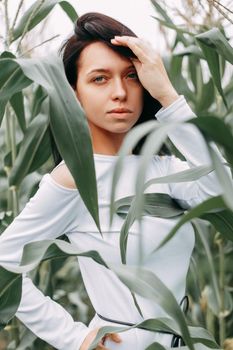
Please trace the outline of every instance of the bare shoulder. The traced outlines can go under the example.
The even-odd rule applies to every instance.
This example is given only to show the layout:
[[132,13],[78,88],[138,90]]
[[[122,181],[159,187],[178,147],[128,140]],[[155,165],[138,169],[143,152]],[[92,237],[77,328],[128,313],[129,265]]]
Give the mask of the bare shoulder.
[[67,166],[64,163],[52,170],[50,174],[54,181],[66,188],[76,189],[77,188],[73,177],[69,170]]

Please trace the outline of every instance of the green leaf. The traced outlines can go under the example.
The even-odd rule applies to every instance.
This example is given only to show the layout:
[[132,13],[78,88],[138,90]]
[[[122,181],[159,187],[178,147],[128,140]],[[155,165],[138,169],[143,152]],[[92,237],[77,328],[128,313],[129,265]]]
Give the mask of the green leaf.
[[[209,276],[214,298],[215,303],[217,307],[219,313],[221,306],[220,291],[219,293],[218,281],[216,273],[213,259],[207,239],[203,233],[200,226],[199,222],[197,220],[193,220],[193,222],[192,222],[196,232],[197,233],[202,244],[203,245],[206,259],[206,263],[208,264],[209,272]],[[219,214],[217,213],[213,213],[215,214],[204,214],[201,218],[206,219],[209,221],[206,216],[211,215],[209,216],[216,217],[214,216]]]
[[[31,139],[29,134],[27,140],[23,139],[20,143],[18,143],[16,147],[17,151],[17,156],[16,161],[18,162],[14,164],[14,168],[10,176],[18,177],[18,173],[21,179],[16,179],[16,184],[20,185],[18,184],[23,180],[23,176],[25,176],[35,171],[40,167],[47,161],[51,154],[50,146],[50,137],[47,129],[43,134],[39,143],[36,145],[35,140]],[[31,141],[34,146],[34,156],[33,160],[29,155],[30,162],[24,169],[22,164],[28,160],[24,160],[27,155],[30,154],[29,150],[26,144]],[[4,156],[4,166],[12,167],[12,163],[11,150]],[[21,157],[24,161],[20,162],[19,158],[20,160]],[[21,149],[21,145],[23,145],[22,147]]]
[[[190,119],[189,122],[195,124],[200,130],[203,133],[204,137],[212,140],[224,147],[227,159],[232,166],[233,162],[233,137],[227,125],[223,121],[218,118],[214,117],[203,117],[199,118]],[[213,163],[215,167],[216,174],[218,177],[219,181],[222,185],[223,189],[223,196],[230,209],[233,209],[233,185],[232,180],[224,167],[221,161],[217,155],[210,147],[209,150]]]
[[[212,347],[208,347],[201,343],[195,343],[195,350],[211,350],[209,349],[214,348],[216,350],[221,350],[223,349],[218,346]],[[155,342],[149,346],[146,350],[156,350],[160,348],[157,348],[157,344],[159,344],[161,349],[170,350],[174,349],[166,346],[165,347],[160,344],[156,342]],[[182,350],[189,350],[189,347],[187,346],[180,346],[179,349]]]
[[206,58],[209,68],[213,81],[218,91],[221,96],[226,107],[227,108],[228,108],[227,101],[226,101],[222,87],[221,78],[220,64],[219,57],[216,51],[215,51],[207,46],[201,42],[199,42],[199,44]]
[[196,99],[199,100],[202,93],[203,85],[203,79],[201,66],[200,59],[195,56],[191,55],[188,59],[189,69],[191,80],[195,88]]
[[0,125],[1,125],[5,110],[5,107],[9,99],[14,95],[19,92],[32,83],[32,81],[25,76],[19,66],[12,59],[6,58],[2,58],[4,59],[0,59]]
[[233,212],[227,209],[214,213],[206,213],[202,215],[202,218],[208,221],[214,226],[216,230],[222,234],[222,236],[229,240],[233,241]]
[[126,256],[127,246],[128,236],[129,230],[135,220],[135,200],[133,200],[130,209],[127,214],[126,219],[125,219],[120,232],[120,246],[121,260],[123,264],[126,264]]
[[187,79],[184,78],[182,74],[183,70],[182,63],[183,65],[183,57],[185,56],[179,55],[173,55],[170,60],[170,64],[168,68],[168,71],[169,77],[172,83],[176,88],[179,94],[182,95],[186,96],[190,101],[195,102],[195,97],[193,93],[190,89],[187,83]]
[[214,213],[226,209],[226,205],[221,196],[217,196],[208,199],[190,210],[185,214],[182,217],[172,229],[165,238],[159,245],[151,254],[152,254],[166,244],[174,235],[181,226],[187,222],[188,222],[194,218],[201,218],[206,212],[213,211]]
[[59,4],[63,10],[65,12],[72,22],[74,22],[76,19],[77,21],[78,15],[75,9],[70,3],[71,2],[65,1],[59,1]]
[[166,348],[159,343],[158,342],[154,342],[154,343],[148,346],[145,350],[166,350]]
[[11,222],[12,222],[13,218],[13,212],[11,211],[3,211],[1,212],[0,213],[0,236]]
[[[135,328],[143,329],[151,331],[164,333],[169,332],[174,334],[181,335],[179,327],[175,321],[169,318],[162,318],[150,319],[137,323],[133,326],[126,327],[112,326],[104,326],[100,328],[95,338],[89,346],[88,350],[94,350],[98,344],[105,335],[111,333],[121,333],[129,330]],[[195,341],[201,342],[198,345],[198,349],[207,349],[212,348],[217,349],[219,348],[215,341],[209,332],[203,328],[199,327],[193,327],[189,326],[188,328],[190,332],[191,338]],[[151,348],[157,350],[157,348],[153,347],[159,343],[153,343],[147,349]],[[179,349],[186,349],[190,349],[187,347],[182,347]],[[195,344],[195,349],[197,349],[197,344]],[[167,347],[166,347],[163,349],[172,349]],[[208,348],[205,346],[209,346]]]
[[[22,92],[19,92],[14,95],[11,98],[10,102],[13,108],[18,119],[19,125],[23,133],[25,132],[26,126],[25,115],[24,111],[23,96]],[[0,81],[1,81],[0,85],[2,88],[3,83],[6,82],[8,76],[9,78],[9,71],[7,74],[7,68],[3,73],[2,75],[0,72]],[[1,54],[0,59],[7,58],[15,58],[15,57],[11,52],[5,51]],[[9,68],[12,69],[12,64],[10,63],[7,65],[11,67]],[[3,101],[2,110],[3,110],[4,103]],[[7,100],[5,100],[6,104]],[[5,67],[6,69],[6,64]]]
[[201,34],[196,35],[195,37],[205,56],[212,76],[214,82],[220,95],[221,95],[226,108],[228,108],[227,102],[224,95],[221,82],[221,73],[219,55],[223,56],[227,60],[233,65],[233,49],[218,28],[214,28],[210,30]]
[[194,36],[194,34],[185,29],[182,28],[169,21],[170,22],[161,19],[157,17],[153,16],[150,16],[161,23],[159,24],[161,24],[171,29],[173,29],[178,33],[183,34],[187,34],[191,36]]
[[205,139],[212,140],[223,147],[228,161],[232,166],[233,164],[233,137],[229,128],[224,122],[224,121],[216,117],[210,116],[203,116],[200,118],[194,118],[189,120],[188,122],[193,124],[197,126],[202,133],[205,138]]
[[123,265],[121,266],[116,266],[110,265],[111,270],[115,272],[123,283],[131,290],[140,295],[153,301],[161,306],[166,313],[176,321],[179,326],[182,336],[185,342],[190,349],[194,349],[189,330],[186,324],[184,315],[180,307],[171,291],[167,288],[165,284],[153,273],[145,269],[141,269],[140,267],[135,267]]
[[19,274],[7,271],[2,267],[0,265],[0,282],[1,286],[0,291],[0,330],[3,329],[16,312],[21,299],[21,294],[22,276]]
[[108,333],[120,333],[135,328],[146,329],[151,331],[160,332],[172,332],[177,333],[175,332],[180,332],[176,330],[179,328],[175,322],[168,318],[163,317],[165,318],[148,319],[139,323],[137,323],[133,326],[124,327],[116,326],[104,326],[100,328],[95,338],[87,350],[91,350],[96,348],[100,340]]
[[0,328],[5,326],[8,321],[13,317],[17,309],[21,299],[22,275],[20,274],[33,270],[41,261],[70,256],[85,256],[90,257],[95,261],[107,267],[107,265],[97,251],[93,251],[81,252],[76,246],[61,240],[44,240],[26,244],[23,251],[23,255],[20,266],[4,265],[4,268],[0,266],[0,315],[1,313],[0,322]]
[[[154,7],[159,14],[165,19],[166,25],[170,25],[176,27],[175,25],[169,16],[168,16],[166,11],[159,5],[158,1],[155,0],[151,0],[151,2]],[[183,46],[188,46],[188,42],[184,35],[179,31],[177,31],[177,37],[178,41],[180,41],[185,45]]]
[[[143,198],[144,206],[141,215],[147,215],[149,216],[167,218],[176,217],[184,213],[184,209],[182,209],[176,201],[167,194],[161,193],[145,193]],[[115,202],[115,205],[117,210],[117,214],[122,215],[127,215],[123,225],[122,226],[120,234],[120,243],[121,259],[123,264],[126,264],[126,257],[127,245],[129,230],[136,218],[136,200],[135,196],[129,196],[121,199]]]
[[[40,114],[31,122],[28,128],[20,145],[20,148],[18,153],[13,167],[10,173],[9,180],[9,186],[19,186],[22,181],[26,175],[35,170],[45,162],[49,157],[50,153],[50,149],[47,147],[43,147],[44,141],[49,140],[48,129],[48,118],[46,115]],[[44,154],[38,149],[43,148]],[[38,157],[38,155],[41,156],[43,157]],[[48,143],[45,144],[48,146]]]
[[159,124],[156,120],[154,121],[149,121],[134,127],[130,130],[125,138],[118,154],[119,156],[115,164],[114,168],[112,184],[111,192],[110,213],[110,223],[112,223],[113,216],[115,211],[114,204],[114,203],[116,188],[122,169],[125,155],[129,154],[141,138],[142,138],[157,127],[159,126]]
[[42,104],[45,99],[48,95],[47,94],[40,85],[36,88],[36,89],[33,95],[33,99],[31,109],[31,114],[30,118],[31,120],[37,115],[41,112]]
[[[18,67],[11,76],[10,76],[2,87],[0,91],[1,95],[0,96],[0,100],[9,100],[10,97],[15,94],[15,93],[20,91],[26,87],[31,84],[31,80],[27,79],[22,73],[21,69]],[[0,64],[1,66],[1,62],[0,60]]]
[[[142,216],[146,215],[154,217],[161,217],[165,218],[174,217],[183,214],[184,210],[172,197],[165,193],[144,193],[144,202],[145,204],[143,208]],[[115,202],[116,210],[117,214],[122,215],[127,215],[131,204],[133,200],[134,196],[128,196],[121,199]]]
[[178,49],[176,51],[173,55],[173,57],[180,56],[190,56],[190,55],[194,56],[198,58],[204,58],[204,56],[202,52],[199,48],[199,47],[195,45],[191,45],[189,46],[184,48]]
[[18,59],[17,61],[25,75],[44,88],[49,96],[49,107],[50,126],[58,149],[67,166],[72,174],[80,194],[86,206],[93,218],[100,232],[97,191],[95,169],[91,139],[88,124],[84,113],[78,103],[77,98],[67,80],[65,75],[63,63],[61,59],[52,55],[47,58],[33,59]]
[[196,112],[198,115],[205,112],[210,107],[213,105],[215,98],[215,91],[214,87],[213,80],[210,78],[208,82],[203,84],[202,92],[199,96],[199,97],[198,101],[197,99]]
[[26,129],[26,122],[24,106],[24,97],[22,92],[20,91],[12,96],[10,100],[10,103],[14,111],[18,121],[20,127],[23,133],[25,133]]
[[72,256],[86,256],[91,258],[98,263],[108,268],[108,266],[97,251],[93,250],[82,252],[78,249],[77,245],[72,244],[58,239],[53,240],[44,240],[26,244],[24,249],[23,256],[21,261],[21,265],[18,269],[23,272],[29,271],[38,265],[41,261],[45,261],[45,260],[65,257]]
[[[44,1],[44,3],[40,0],[36,0],[23,15],[20,20],[19,24],[14,29],[12,34],[13,34],[12,42],[19,38],[23,33],[25,29],[25,25],[28,23],[27,33],[31,30],[44,19],[45,19],[52,10],[53,9],[55,5],[59,4],[71,20],[73,23],[78,16],[74,8],[68,1],[60,0],[48,0]],[[42,4],[40,7],[41,2]]]
[[158,128],[149,135],[147,139],[142,148],[141,154],[142,154],[140,161],[137,175],[135,188],[136,192],[135,203],[135,213],[136,219],[140,219],[142,210],[144,205],[144,199],[143,195],[145,184],[145,177],[149,162],[151,162],[154,153],[157,153],[163,143],[167,137],[167,134],[181,123],[177,122],[172,122],[168,123],[160,124]]
[[20,341],[16,349],[17,350],[23,350],[30,349],[33,345],[34,341],[36,340],[37,336],[28,329],[25,329],[24,332],[21,333]]
[[195,36],[197,40],[212,49],[212,51],[214,50],[226,60],[232,64],[233,64],[233,48],[229,43],[226,38],[223,34],[219,29],[220,28],[212,28],[212,29],[203,33],[199,34]]
[[98,263],[108,268],[108,266],[101,256],[97,251],[93,250],[83,252],[79,250],[78,245],[76,244],[69,243],[64,240],[56,239],[54,240],[45,240],[33,242],[29,243],[24,246],[22,259],[21,260],[20,266],[7,267],[8,270],[17,273],[25,273],[33,269],[41,262],[50,259],[61,258],[71,256],[86,256],[91,258]]
[[208,147],[215,170],[216,176],[217,176],[223,190],[223,191],[222,195],[225,201],[229,208],[233,211],[233,186],[232,175],[230,178],[228,173],[229,172],[227,172],[215,150],[209,146]]
[[146,189],[153,184],[171,183],[175,183],[184,182],[194,181],[200,178],[201,177],[206,175],[213,171],[213,166],[208,166],[203,165],[192,168],[179,172],[160,177],[154,178],[150,180],[145,183],[145,189]]

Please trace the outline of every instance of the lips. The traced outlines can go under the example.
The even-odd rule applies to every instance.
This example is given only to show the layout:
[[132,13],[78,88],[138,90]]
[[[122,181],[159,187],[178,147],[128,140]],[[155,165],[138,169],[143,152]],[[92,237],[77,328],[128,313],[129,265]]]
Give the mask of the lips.
[[116,108],[111,110],[107,113],[132,113],[132,111],[128,109],[124,108]]

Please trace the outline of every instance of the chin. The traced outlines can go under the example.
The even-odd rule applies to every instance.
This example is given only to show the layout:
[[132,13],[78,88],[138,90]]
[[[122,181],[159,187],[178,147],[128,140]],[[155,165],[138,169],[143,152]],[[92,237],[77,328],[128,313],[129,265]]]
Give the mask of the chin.
[[130,124],[125,125],[127,124],[122,125],[124,124],[120,125],[114,125],[116,126],[112,128],[111,132],[114,133],[126,133],[130,131],[134,124],[130,125],[132,124],[128,125]]
[[110,131],[114,134],[124,134],[128,133],[131,128],[118,128],[117,130],[117,128],[113,130]]

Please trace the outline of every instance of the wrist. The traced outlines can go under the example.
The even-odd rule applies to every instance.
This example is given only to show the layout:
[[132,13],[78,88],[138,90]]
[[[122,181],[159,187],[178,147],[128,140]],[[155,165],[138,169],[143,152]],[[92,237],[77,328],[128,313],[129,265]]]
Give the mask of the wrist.
[[174,102],[179,99],[180,95],[174,90],[165,95],[161,96],[158,100],[162,106],[163,107],[165,108],[169,106]]

